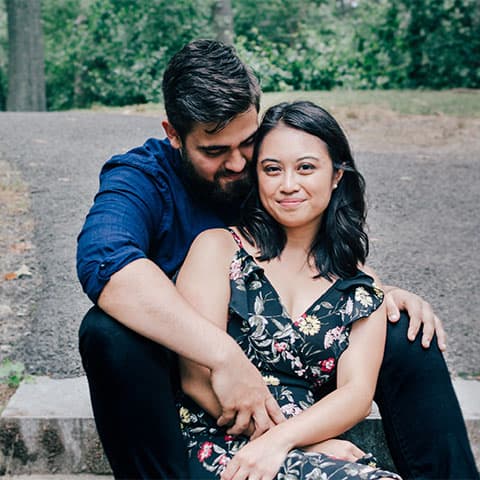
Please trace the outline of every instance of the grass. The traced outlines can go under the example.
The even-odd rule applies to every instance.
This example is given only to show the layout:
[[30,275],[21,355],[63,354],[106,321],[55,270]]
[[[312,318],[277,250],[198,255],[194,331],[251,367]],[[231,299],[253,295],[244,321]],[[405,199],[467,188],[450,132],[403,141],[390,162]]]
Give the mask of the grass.
[[0,414],[2,413],[12,395],[13,395],[20,384],[22,380],[26,379],[25,368],[23,364],[19,362],[13,362],[8,359],[6,359],[0,362]]
[[[390,111],[400,114],[423,115],[443,115],[461,117],[475,117],[480,118],[480,90],[460,89],[435,91],[421,90],[357,90],[307,91],[279,92],[270,92],[262,95],[262,107],[264,108],[283,101],[289,101],[299,99],[311,100],[330,110],[341,108],[361,109],[373,107],[382,110]],[[92,110],[101,112],[120,113],[154,114],[163,113],[163,105],[155,103],[117,107],[93,106]]]
[[11,388],[17,388],[21,382],[25,377],[25,368],[23,364],[19,362],[13,362],[7,359],[0,363],[0,384],[4,384]]
[[322,91],[267,93],[264,98],[265,106],[272,105],[280,101],[302,99],[314,101],[328,109],[334,109],[340,107],[374,107],[395,112],[401,114],[426,115],[449,115],[463,117],[480,117],[480,90],[457,90],[435,91],[405,90],[380,90],[368,91],[334,90],[327,92]]

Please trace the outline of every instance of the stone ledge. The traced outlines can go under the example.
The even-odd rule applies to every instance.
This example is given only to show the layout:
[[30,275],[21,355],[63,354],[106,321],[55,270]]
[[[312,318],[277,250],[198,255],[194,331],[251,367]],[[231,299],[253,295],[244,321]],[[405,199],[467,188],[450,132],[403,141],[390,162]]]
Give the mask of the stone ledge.
[[[95,474],[107,474],[111,472],[97,435],[90,404],[87,381],[85,377],[70,379],[56,380],[45,377],[37,377],[31,381],[22,383],[3,412],[0,418],[0,475],[19,475],[78,474],[82,473]],[[480,382],[457,379],[454,383],[466,422],[477,464],[480,464]],[[371,415],[345,435],[366,450],[374,452],[381,464],[388,468],[394,468],[387,449],[380,418],[375,408]]]

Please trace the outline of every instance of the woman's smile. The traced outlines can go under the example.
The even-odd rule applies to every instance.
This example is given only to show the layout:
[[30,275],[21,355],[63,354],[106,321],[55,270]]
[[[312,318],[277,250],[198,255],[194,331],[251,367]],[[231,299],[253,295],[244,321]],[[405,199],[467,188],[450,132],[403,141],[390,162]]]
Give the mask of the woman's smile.
[[305,202],[305,199],[301,198],[285,198],[280,200],[276,203],[279,203],[283,208],[288,209],[293,209]]

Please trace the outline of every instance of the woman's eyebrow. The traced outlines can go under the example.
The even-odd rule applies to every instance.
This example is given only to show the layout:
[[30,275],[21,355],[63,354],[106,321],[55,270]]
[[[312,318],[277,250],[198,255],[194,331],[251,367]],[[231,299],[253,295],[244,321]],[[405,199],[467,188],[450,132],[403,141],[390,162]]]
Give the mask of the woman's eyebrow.
[[296,161],[309,160],[314,160],[320,162],[321,160],[321,158],[313,155],[304,155],[306,156],[299,157]]
[[263,163],[267,162],[271,162],[280,163],[280,160],[272,158],[267,158],[269,157],[262,159],[259,163],[263,164]]
[[[313,155],[306,155],[296,159],[295,162],[299,162],[305,160],[313,160],[317,162],[321,162],[322,160],[321,158]],[[272,162],[281,163],[281,161],[277,159],[268,157],[263,159],[258,163],[263,163],[268,161]]]

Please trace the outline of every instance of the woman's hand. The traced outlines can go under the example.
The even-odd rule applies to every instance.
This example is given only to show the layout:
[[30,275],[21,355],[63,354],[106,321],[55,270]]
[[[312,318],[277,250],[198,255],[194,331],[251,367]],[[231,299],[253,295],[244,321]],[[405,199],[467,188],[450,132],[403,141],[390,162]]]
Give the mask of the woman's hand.
[[272,429],[270,431],[256,439],[251,441],[240,450],[230,461],[221,476],[221,480],[272,480],[277,474],[282,464],[291,448],[282,440],[281,435],[276,432],[272,434]]
[[387,310],[387,317],[390,322],[397,322],[400,318],[400,310],[405,310],[408,314],[410,318],[410,323],[408,331],[408,339],[413,342],[422,326],[422,347],[429,348],[433,335],[436,334],[438,346],[441,351],[446,351],[446,334],[440,320],[435,314],[430,304],[417,295],[397,287],[384,286],[385,296],[385,302]]
[[303,448],[304,451],[311,452],[322,453],[331,457],[344,460],[351,462],[354,462],[363,457],[366,453],[350,442],[345,440],[335,439],[329,439]]

